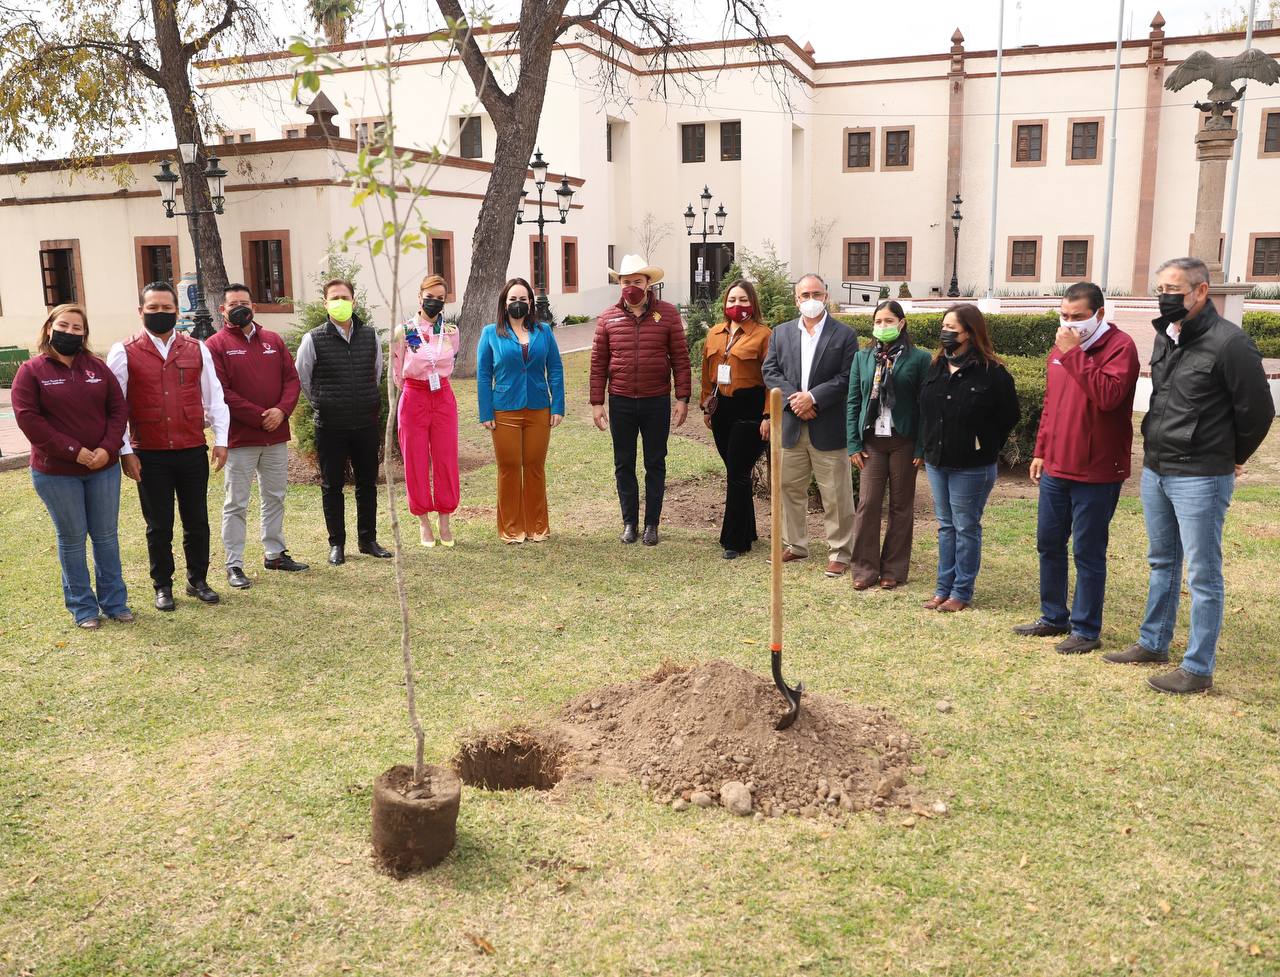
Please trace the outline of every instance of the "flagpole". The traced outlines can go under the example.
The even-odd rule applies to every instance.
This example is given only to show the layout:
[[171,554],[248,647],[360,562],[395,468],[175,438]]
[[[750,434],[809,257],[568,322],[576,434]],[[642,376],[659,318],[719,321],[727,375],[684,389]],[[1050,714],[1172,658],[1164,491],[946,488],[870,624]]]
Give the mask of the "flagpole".
[[1113,91],[1113,101],[1108,166],[1108,179],[1100,284],[1105,296],[1109,285],[1109,265],[1112,230],[1115,181],[1117,155],[1118,111],[1122,62],[1123,34],[1125,7],[1125,0],[1120,0],[1117,31]]
[[1004,0],[1000,0],[996,76],[993,162],[991,192],[991,209],[989,235],[988,278],[986,298],[990,301],[994,296],[995,261],[996,247],[996,224],[998,204],[998,183],[1000,160],[1000,137],[1001,125],[1000,114],[1002,79],[1003,51]]
[[[1226,221],[1222,263],[1222,282],[1228,283],[1231,258],[1239,178],[1242,157],[1241,140],[1238,135],[1234,145],[1231,177],[1227,200],[1228,207]],[[1246,32],[1245,45],[1247,51],[1252,44],[1256,12],[1257,0],[1251,0]],[[1243,119],[1247,86],[1235,109],[1234,125],[1237,133],[1243,134]]]

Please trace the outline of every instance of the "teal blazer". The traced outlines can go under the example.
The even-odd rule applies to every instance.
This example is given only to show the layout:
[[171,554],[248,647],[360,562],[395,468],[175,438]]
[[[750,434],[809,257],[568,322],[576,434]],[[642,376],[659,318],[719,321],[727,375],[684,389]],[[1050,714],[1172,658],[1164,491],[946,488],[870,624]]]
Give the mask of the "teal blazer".
[[498,336],[496,323],[484,327],[477,346],[477,391],[480,422],[494,421],[494,411],[550,408],[552,414],[565,415],[565,394],[563,368],[557,344],[551,329],[544,324],[531,331],[528,362],[524,360],[519,341],[509,330],[506,337]]
[[[892,414],[892,426],[900,436],[915,438],[918,426],[918,399],[919,389],[932,360],[931,354],[926,350],[913,346],[900,356],[893,372],[895,399]],[[851,366],[847,405],[847,448],[850,455],[864,450],[863,436],[868,420],[867,414],[876,365],[873,345],[857,351]],[[915,456],[922,457],[923,445],[917,441]]]

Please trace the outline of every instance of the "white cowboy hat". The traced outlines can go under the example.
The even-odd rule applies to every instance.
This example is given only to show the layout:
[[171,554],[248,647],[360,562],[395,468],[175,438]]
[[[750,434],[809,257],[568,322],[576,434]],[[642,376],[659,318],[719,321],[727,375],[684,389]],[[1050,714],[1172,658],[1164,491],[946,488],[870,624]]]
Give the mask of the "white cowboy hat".
[[647,277],[651,286],[661,280],[664,274],[663,270],[659,267],[649,265],[643,256],[635,254],[626,254],[623,258],[617,271],[609,268],[609,272],[614,281],[626,276],[637,275],[643,275]]

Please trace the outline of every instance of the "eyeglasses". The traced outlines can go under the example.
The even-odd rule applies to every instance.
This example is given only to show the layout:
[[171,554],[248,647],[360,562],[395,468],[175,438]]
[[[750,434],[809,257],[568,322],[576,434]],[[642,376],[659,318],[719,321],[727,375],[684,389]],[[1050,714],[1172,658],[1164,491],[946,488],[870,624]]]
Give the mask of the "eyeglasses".
[[1189,295],[1194,290],[1194,286],[1189,288],[1185,286],[1158,286],[1153,289],[1153,294],[1157,296],[1164,294],[1174,295],[1173,294]]
[[816,290],[812,291],[806,291],[798,293],[801,300],[818,299],[820,300],[825,298],[827,294],[825,290]]

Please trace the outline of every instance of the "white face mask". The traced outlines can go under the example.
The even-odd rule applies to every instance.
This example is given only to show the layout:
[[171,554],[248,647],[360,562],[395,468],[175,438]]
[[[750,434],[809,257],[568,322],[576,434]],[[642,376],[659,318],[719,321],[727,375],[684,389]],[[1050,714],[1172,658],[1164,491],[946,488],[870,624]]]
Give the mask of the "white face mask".
[[1080,337],[1082,341],[1087,341],[1094,333],[1101,324],[1101,317],[1089,319],[1082,322],[1075,322],[1069,321],[1060,315],[1060,323],[1061,327],[1075,330]]
[[809,299],[800,303],[798,308],[802,316],[809,319],[816,319],[820,317],[825,310],[825,305],[822,301],[815,299]]

